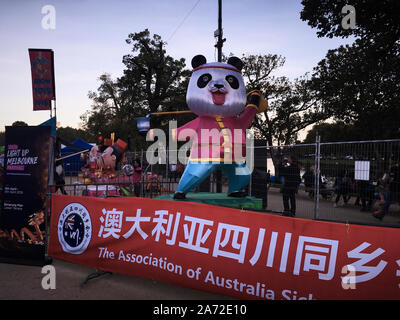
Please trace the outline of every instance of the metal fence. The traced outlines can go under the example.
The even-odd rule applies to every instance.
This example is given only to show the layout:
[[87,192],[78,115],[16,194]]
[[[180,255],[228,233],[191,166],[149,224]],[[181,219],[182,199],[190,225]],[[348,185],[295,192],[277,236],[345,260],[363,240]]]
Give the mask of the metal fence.
[[381,222],[371,215],[379,211],[384,203],[389,182],[383,179],[392,166],[398,166],[400,157],[400,140],[361,141],[326,143],[321,143],[318,137],[316,143],[307,145],[297,145],[270,147],[270,156],[267,161],[267,168],[275,176],[268,193],[268,210],[282,211],[282,201],[278,200],[282,187],[282,182],[279,178],[279,172],[275,172],[280,161],[291,155],[295,157],[299,164],[301,180],[296,196],[296,216],[315,219],[342,222],[392,226],[400,226],[400,216],[399,199],[393,199],[388,212]]
[[[295,193],[296,217],[350,223],[400,227],[400,213],[399,198],[392,201],[387,214],[381,221],[373,217],[373,213],[380,210],[384,204],[387,190],[387,182],[384,178],[392,166],[399,166],[400,152],[400,139],[393,140],[361,141],[323,143],[318,138],[314,144],[305,144],[277,146],[255,145],[254,150],[254,168],[251,182],[248,188],[248,195],[263,199],[264,211],[276,214],[284,213],[283,193],[284,177],[280,172],[289,158],[293,158],[299,169],[300,181]],[[167,158],[164,164],[149,165],[146,160],[146,151],[126,152],[126,162],[132,164],[135,159],[140,160],[143,171],[140,187],[140,197],[152,197],[175,192],[181,173],[175,164],[169,163]],[[65,190],[68,194],[79,195],[95,194],[112,196],[121,195],[120,187],[133,193],[133,182],[126,176],[122,182],[117,180],[112,183],[85,183],[82,172],[70,172],[65,178]],[[220,177],[214,172],[208,181],[196,190],[215,192],[219,190],[227,192],[227,180],[225,176]],[[266,177],[269,171],[270,180]]]

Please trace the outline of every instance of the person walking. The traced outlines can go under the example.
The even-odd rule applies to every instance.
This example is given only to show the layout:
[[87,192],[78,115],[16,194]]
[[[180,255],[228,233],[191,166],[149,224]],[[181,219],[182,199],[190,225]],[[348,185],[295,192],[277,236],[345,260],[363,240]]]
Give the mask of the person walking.
[[296,195],[300,182],[301,182],[299,165],[295,157],[291,155],[286,160],[285,158],[279,169],[279,173],[282,178],[283,176],[283,185],[281,190],[283,198],[283,204],[284,208],[283,215],[286,216],[295,216],[296,212]]
[[374,196],[377,183],[374,177],[374,173],[371,173],[370,179],[367,182],[366,180],[362,180],[359,186],[360,187],[359,191],[362,207],[360,210],[361,212],[371,211],[374,201]]
[[271,185],[271,175],[270,170],[267,170],[266,179],[267,190],[269,190],[269,189]]
[[67,195],[67,193],[65,189],[65,176],[63,162],[62,160],[56,160],[55,162],[54,179],[55,185],[55,189],[54,193],[57,193],[58,189],[60,189],[61,193],[65,195]]
[[341,170],[339,174],[335,181],[335,190],[337,195],[334,203],[334,207],[337,207],[339,201],[342,196],[343,199],[343,205],[346,205],[349,199],[347,196],[348,195],[349,181],[350,180],[348,174],[347,170]]
[[136,197],[140,197],[141,181],[142,170],[141,166],[140,161],[139,159],[135,159],[133,163],[134,170],[133,173],[132,177],[134,186],[134,193]]
[[390,205],[396,201],[400,202],[400,169],[398,164],[394,162],[393,161],[389,172],[389,189],[385,196],[385,200],[382,206],[381,210],[378,210],[373,213],[373,216],[381,221],[385,215],[389,210]]
[[[57,192],[59,188],[62,194],[67,195],[67,193],[65,189],[65,176],[64,165],[63,160],[55,160],[54,165],[54,172],[53,178],[54,176],[55,189],[54,193],[58,193]],[[54,151],[55,157],[56,159],[61,157],[61,143],[59,138],[57,138],[55,143],[54,146]]]
[[312,167],[308,168],[302,177],[304,180],[305,191],[308,192],[309,197],[312,198],[314,197],[314,189],[315,177],[314,166],[310,166]]

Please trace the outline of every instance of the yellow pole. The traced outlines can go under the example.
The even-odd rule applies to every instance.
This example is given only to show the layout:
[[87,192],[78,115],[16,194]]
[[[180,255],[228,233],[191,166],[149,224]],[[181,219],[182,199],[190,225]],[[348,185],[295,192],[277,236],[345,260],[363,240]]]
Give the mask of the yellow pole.
[[159,112],[151,113],[151,115],[159,115],[176,114],[186,114],[193,113],[193,112],[189,110],[185,110],[183,111],[179,111],[163,112]]

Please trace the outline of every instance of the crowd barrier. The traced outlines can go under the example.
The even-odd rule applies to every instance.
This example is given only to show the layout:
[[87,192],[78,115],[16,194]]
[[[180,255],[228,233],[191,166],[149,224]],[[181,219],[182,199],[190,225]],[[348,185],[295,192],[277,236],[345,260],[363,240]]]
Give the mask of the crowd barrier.
[[[372,217],[372,213],[381,209],[385,191],[388,187],[388,182],[383,179],[393,163],[399,165],[400,155],[400,139],[386,140],[337,142],[321,142],[317,139],[316,143],[273,146],[266,146],[264,141],[258,141],[253,148],[254,156],[254,168],[247,194],[263,199],[264,208],[270,212],[283,213],[282,195],[279,193],[282,185],[277,169],[282,162],[291,155],[299,162],[301,181],[296,195],[297,203],[297,215],[308,219],[367,224],[372,225],[394,227],[400,227],[400,199],[393,201],[384,219],[380,221]],[[174,193],[183,170],[178,171],[177,166],[170,163],[168,155],[170,150],[166,149],[166,163],[147,164],[145,150],[126,152],[127,163],[132,164],[134,159],[138,159],[142,163],[143,172],[140,187],[140,196],[153,198],[163,194]],[[115,195],[115,192],[108,192],[107,185],[95,184],[88,185],[82,184],[83,179],[78,178],[80,172],[71,172],[65,179],[65,190],[70,195],[98,194]],[[227,180],[225,176],[219,177],[215,171],[196,191],[217,192],[227,192]],[[337,181],[345,173],[348,181],[345,189],[341,190],[339,199]],[[116,181],[116,187],[125,186],[133,193],[133,186],[127,186],[123,181]],[[266,174],[270,170],[271,182],[267,181]],[[92,190],[97,189],[106,189],[106,192]],[[150,177],[156,177],[154,182],[150,182]]]

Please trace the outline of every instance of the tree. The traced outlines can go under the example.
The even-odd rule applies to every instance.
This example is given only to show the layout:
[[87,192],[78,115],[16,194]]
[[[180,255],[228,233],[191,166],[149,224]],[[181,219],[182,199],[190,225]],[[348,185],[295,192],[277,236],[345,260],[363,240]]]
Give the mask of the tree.
[[26,122],[22,121],[16,121],[12,123],[12,126],[28,126],[28,124]]
[[[147,29],[141,32],[129,34],[126,43],[132,45],[132,54],[125,55],[122,60],[125,66],[122,76],[113,81],[107,73],[99,78],[101,82],[97,92],[89,92],[89,97],[93,102],[92,109],[81,117],[85,128],[94,134],[101,134],[107,137],[111,132],[115,132],[116,136],[126,139],[131,135],[133,144],[139,149],[145,146],[143,137],[137,135],[135,118],[144,116],[149,113],[160,111],[181,110],[186,109],[185,96],[188,78],[191,72],[185,69],[185,59],[176,60],[166,54],[165,48],[166,44],[156,33],[150,38],[150,33]],[[168,117],[153,117],[151,126],[161,128],[166,127]]]
[[[279,68],[283,66],[285,62],[285,58],[279,55],[268,54],[266,55],[243,55],[242,60],[244,64],[242,72],[246,85],[247,91],[256,90],[260,90],[268,100],[268,108],[264,113],[257,115],[253,124],[255,131],[255,138],[266,142],[268,146],[279,145],[289,145],[297,142],[297,138],[300,131],[313,124],[328,118],[326,114],[322,112],[322,107],[310,85],[310,81],[307,74],[292,81],[285,77],[278,77],[274,76],[274,72]],[[279,168],[283,155],[280,148],[269,148],[268,150],[275,168],[275,174],[279,177]]]
[[110,137],[111,132],[116,132],[118,136],[123,136],[122,131],[124,128],[124,122],[129,122],[129,118],[125,118],[122,109],[125,106],[120,98],[121,93],[116,81],[112,80],[109,74],[104,74],[99,77],[100,85],[96,92],[89,91],[88,96],[93,102],[90,110],[81,116],[81,120],[83,121],[83,127],[94,136]]
[[57,136],[59,137],[65,141],[70,143],[78,138],[80,138],[88,142],[96,142],[96,136],[95,136],[91,134],[87,131],[81,129],[77,129],[67,126],[68,127],[63,127],[57,128]]
[[361,140],[362,134],[362,130],[352,125],[349,125],[343,122],[330,123],[323,122],[314,125],[311,130],[309,130],[306,137],[302,143],[315,143],[316,137],[318,134],[321,138],[321,142],[337,142],[342,141]]
[[[308,22],[311,27],[318,29],[317,33],[318,37],[346,37],[353,36],[360,38],[374,40],[384,45],[391,46],[398,41],[400,33],[400,23],[399,19],[400,5],[399,1],[395,0],[354,0],[349,3],[347,0],[302,0],[303,9],[300,14],[301,19]],[[343,28],[342,23],[343,18],[345,18],[345,14],[342,14],[342,10],[347,4],[351,4],[355,9],[356,28]]]
[[361,131],[360,139],[374,139],[397,138],[400,134],[399,124],[400,118],[400,48],[400,22],[398,18],[400,4],[397,0],[375,1],[369,1],[357,0],[352,2],[356,12],[356,29],[344,29],[341,25],[341,10],[346,1],[326,0],[322,1],[308,0],[302,0],[304,7],[300,17],[313,27],[318,28],[318,37],[347,37],[352,36],[356,38],[352,45],[341,46],[334,50],[329,50],[325,58],[319,62],[312,75],[312,88],[317,94],[323,104],[325,113],[331,115],[337,120],[344,121],[348,124],[361,128],[368,129]]
[[292,81],[285,77],[276,77],[272,75],[278,68],[284,66],[285,60],[282,56],[276,55],[269,54],[265,55],[243,55],[242,59],[244,66],[242,71],[248,92],[256,89],[261,91],[268,100],[269,107],[263,114],[257,115],[254,124],[256,131],[256,138],[266,140],[268,145],[287,145],[293,143],[297,140],[298,133],[310,125],[327,118],[322,112],[321,106],[310,86],[310,82],[306,75]]
[[368,53],[368,49],[356,45],[343,47],[329,51],[326,57],[318,65],[313,76],[313,87],[317,92],[324,105],[325,112],[333,115],[335,119],[343,120],[347,123],[365,129],[363,138],[367,139],[392,138],[398,137],[400,133],[399,129],[400,113],[399,107],[400,103],[400,66],[398,57],[384,57],[372,59],[372,55]]

